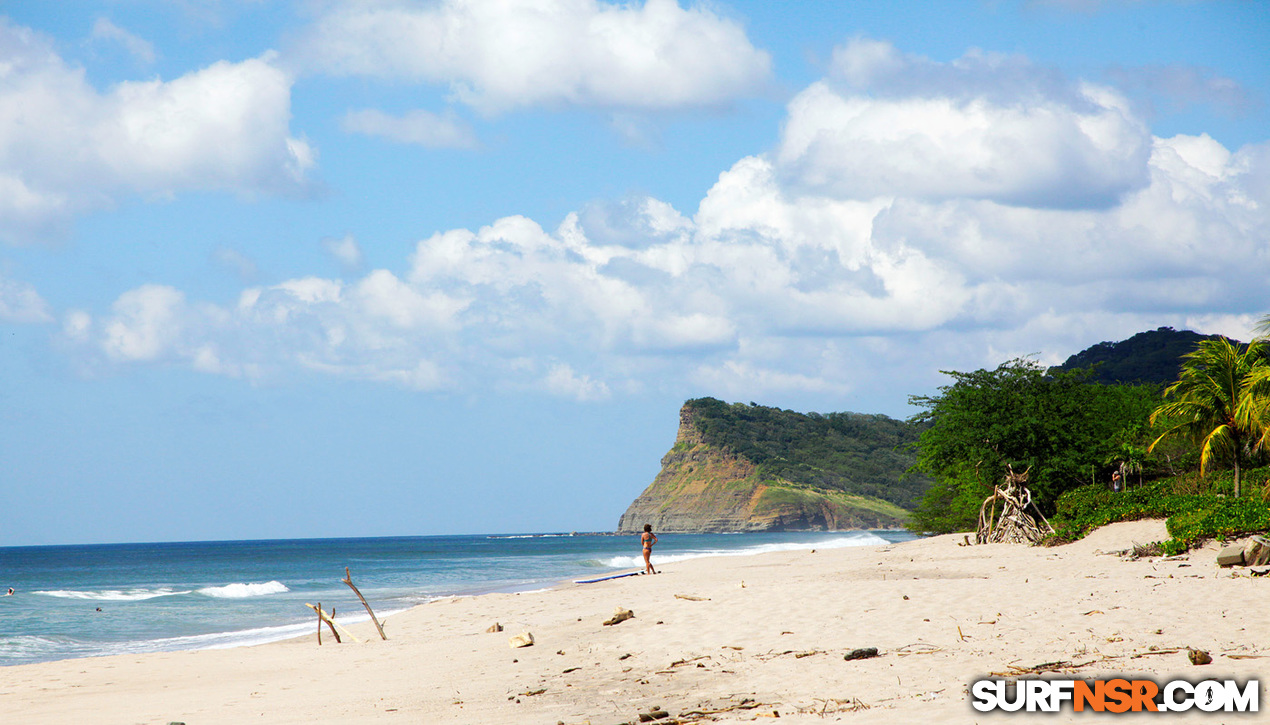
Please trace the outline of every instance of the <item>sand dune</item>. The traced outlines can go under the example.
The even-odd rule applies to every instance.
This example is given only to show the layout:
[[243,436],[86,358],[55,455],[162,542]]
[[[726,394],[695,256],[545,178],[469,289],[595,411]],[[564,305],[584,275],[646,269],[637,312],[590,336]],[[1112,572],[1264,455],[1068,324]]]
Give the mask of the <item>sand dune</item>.
[[[711,710],[720,722],[780,722],[927,723],[1104,721],[1108,716],[1085,713],[986,715],[972,710],[966,688],[979,676],[1047,663],[1068,663],[1049,676],[1095,677],[1116,674],[1188,679],[1257,678],[1270,664],[1269,580],[1217,568],[1213,546],[1179,559],[1125,560],[1111,552],[1167,537],[1161,521],[1111,525],[1070,546],[1048,549],[1009,545],[961,546],[962,535],[944,536],[894,545],[691,560],[665,566],[664,573],[522,594],[495,594],[438,601],[388,618],[388,642],[379,641],[370,623],[353,627],[364,643],[318,646],[312,637],[250,648],[95,658],[0,669],[0,709],[23,723],[475,723],[622,723],[659,705],[674,716]],[[1195,713],[1117,716],[1122,720],[1221,723],[1222,716]],[[1209,650],[1215,662],[1205,666],[1190,665],[1183,647]],[[601,625],[618,606],[633,610],[635,618],[613,626]],[[508,637],[532,631],[536,645],[512,650]],[[844,661],[845,653],[870,646],[880,650],[875,658]],[[496,621],[505,632],[485,632]]]

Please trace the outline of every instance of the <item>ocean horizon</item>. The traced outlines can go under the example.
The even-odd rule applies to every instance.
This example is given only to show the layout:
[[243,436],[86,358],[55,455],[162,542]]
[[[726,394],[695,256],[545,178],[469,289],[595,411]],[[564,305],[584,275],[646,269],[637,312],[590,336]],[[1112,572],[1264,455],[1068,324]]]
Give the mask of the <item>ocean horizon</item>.
[[[319,604],[346,625],[369,617],[343,579],[346,568],[381,620],[405,609],[442,598],[505,591],[525,592],[549,588],[564,582],[644,567],[637,536],[631,535],[549,532],[434,536],[181,542],[0,547],[0,590],[15,589],[12,596],[0,596],[0,666],[119,654],[224,648],[267,643],[313,632],[315,616],[305,603]],[[917,538],[905,530],[713,534],[661,534],[652,560],[657,567],[704,556],[749,556],[773,551],[881,545]]]

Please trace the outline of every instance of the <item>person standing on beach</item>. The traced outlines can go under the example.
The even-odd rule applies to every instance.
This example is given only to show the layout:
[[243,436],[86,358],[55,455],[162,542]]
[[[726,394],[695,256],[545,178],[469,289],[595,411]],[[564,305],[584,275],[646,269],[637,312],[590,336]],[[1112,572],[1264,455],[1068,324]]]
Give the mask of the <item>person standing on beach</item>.
[[651,524],[645,524],[643,533],[641,535],[641,541],[643,549],[643,557],[646,565],[644,573],[649,574],[655,574],[657,573],[653,568],[650,561],[652,546],[657,543],[657,537],[652,532]]

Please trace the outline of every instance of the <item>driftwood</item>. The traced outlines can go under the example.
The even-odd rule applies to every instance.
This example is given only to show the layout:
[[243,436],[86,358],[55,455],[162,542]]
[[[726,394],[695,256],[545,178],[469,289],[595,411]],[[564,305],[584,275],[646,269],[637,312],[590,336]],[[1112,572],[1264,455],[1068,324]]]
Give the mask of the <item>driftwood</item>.
[[346,567],[346,576],[342,581],[353,590],[365,608],[376,627],[380,635],[382,640],[386,640],[387,638],[379,621],[368,603],[355,585],[351,582],[351,574],[348,567]]
[[[995,543],[1038,543],[1054,530],[1033,502],[1031,492],[1025,485],[1031,468],[1018,475],[1008,465],[1003,484],[995,487],[992,495],[985,499],[981,507],[976,535],[976,544]],[[1029,505],[1036,514],[1036,519],[1026,511]],[[1003,504],[998,516],[997,501]]]
[[1075,663],[1068,661],[1055,661],[1024,667],[1013,665],[1006,665],[1009,671],[999,672],[990,672],[992,676],[1015,677],[1023,675],[1034,675],[1048,673],[1065,673],[1090,666],[1108,658],[1103,656],[1102,660],[1096,659],[1081,663]]
[[306,602],[305,605],[316,612],[321,620],[326,622],[330,626],[332,633],[336,635],[337,642],[342,642],[337,631],[341,631],[354,642],[360,642],[357,637],[334,621],[333,617],[325,612],[319,607]]
[[718,714],[741,710],[749,710],[756,709],[764,705],[750,698],[745,698],[740,703],[725,707],[717,708],[710,708],[702,707],[698,709],[681,713],[679,717],[683,719],[697,720],[709,717],[713,720],[712,716]]

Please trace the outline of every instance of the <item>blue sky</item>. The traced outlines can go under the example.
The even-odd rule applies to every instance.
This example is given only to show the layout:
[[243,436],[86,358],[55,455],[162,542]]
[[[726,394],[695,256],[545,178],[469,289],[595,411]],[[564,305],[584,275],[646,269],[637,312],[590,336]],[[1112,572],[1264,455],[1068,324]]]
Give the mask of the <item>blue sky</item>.
[[804,410],[910,413],[906,400],[946,382],[938,371],[986,368],[1022,354],[1053,364],[1092,344],[1164,325],[1245,338],[1263,313],[1270,259],[1270,11],[1263,2],[1042,1],[805,3],[540,0],[397,2],[321,0],[80,0],[0,5],[0,545],[609,529],[653,476],[673,439],[682,400],[704,396]]

